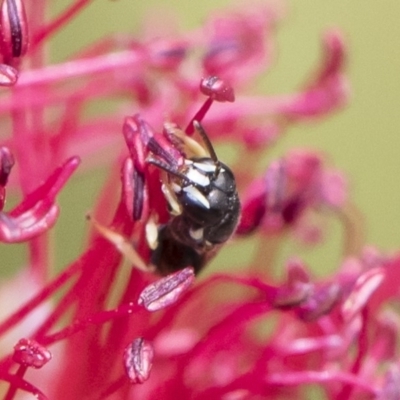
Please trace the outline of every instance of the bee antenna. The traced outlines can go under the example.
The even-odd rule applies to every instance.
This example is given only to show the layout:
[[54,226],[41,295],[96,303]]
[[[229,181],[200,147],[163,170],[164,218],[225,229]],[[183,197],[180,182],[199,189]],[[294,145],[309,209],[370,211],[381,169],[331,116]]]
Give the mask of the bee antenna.
[[165,171],[170,174],[175,176],[185,181],[190,181],[187,176],[172,168],[167,164],[159,160],[152,157],[147,157],[146,162],[155,166],[160,169]]
[[197,120],[193,120],[193,125],[196,131],[201,137],[210,155],[210,158],[214,161],[216,168],[216,172],[215,174],[217,175],[221,167],[221,165],[220,161],[219,161],[213,146],[205,130],[201,124]]

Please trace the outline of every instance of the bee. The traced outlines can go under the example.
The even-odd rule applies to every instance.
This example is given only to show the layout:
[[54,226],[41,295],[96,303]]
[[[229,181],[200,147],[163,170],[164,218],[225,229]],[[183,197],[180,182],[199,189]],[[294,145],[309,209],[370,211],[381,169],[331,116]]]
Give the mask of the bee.
[[142,210],[150,208],[144,202],[149,200],[143,193],[143,189],[146,185],[144,171],[147,165],[152,165],[161,170],[161,188],[168,206],[169,218],[166,223],[158,223],[151,216],[146,223],[146,237],[150,252],[150,265],[146,264],[140,255],[118,235],[94,221],[96,227],[102,234],[115,243],[122,252],[140,269],[166,275],[191,266],[197,275],[232,235],[238,223],[241,208],[234,175],[230,168],[219,160],[208,136],[201,124],[197,120],[193,122],[194,129],[202,139],[204,146],[202,146],[173,124],[166,124],[163,135],[155,134],[147,123],[137,115],[125,122],[125,137],[132,154],[131,159],[137,161],[133,171],[133,187],[137,189],[134,200],[133,219],[138,221],[144,218]]
[[157,245],[151,254],[151,263],[156,267],[157,271],[163,275],[191,266],[192,266],[197,274],[217,252],[220,246],[224,244],[233,234],[238,222],[240,211],[240,203],[234,175],[230,168],[219,160],[204,128],[195,120],[194,125],[196,130],[200,135],[204,143],[209,156],[197,156],[186,158],[181,166],[168,165],[155,158],[151,157],[146,161],[166,172],[167,176],[163,183],[163,191],[169,205],[171,217],[167,223],[158,227]]

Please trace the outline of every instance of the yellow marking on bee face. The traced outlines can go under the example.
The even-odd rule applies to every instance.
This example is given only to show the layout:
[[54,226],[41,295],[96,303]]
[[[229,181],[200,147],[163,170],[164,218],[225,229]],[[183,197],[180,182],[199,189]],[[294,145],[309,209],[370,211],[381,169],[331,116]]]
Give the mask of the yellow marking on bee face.
[[145,226],[146,238],[148,245],[151,250],[155,250],[157,248],[158,244],[158,232],[157,223],[154,217],[152,216],[151,216]]
[[183,191],[187,193],[190,198],[194,201],[203,205],[205,209],[210,209],[210,204],[206,197],[195,187],[193,186],[187,186],[183,188]]
[[200,186],[204,187],[210,185],[210,180],[207,176],[192,168],[189,168],[186,172],[185,174],[189,181]]
[[175,216],[179,216],[182,212],[182,208],[175,195],[175,191],[178,187],[180,192],[180,187],[175,184],[171,184],[174,186],[170,187],[172,186],[166,182],[164,182],[161,187],[165,198],[167,201],[171,209],[170,213]]
[[197,241],[199,241],[203,239],[203,237],[204,229],[202,228],[195,230],[190,229],[189,232],[191,238]]
[[200,162],[194,162],[193,165],[195,168],[205,172],[212,173],[214,173],[216,169],[216,165],[212,164],[208,164]]

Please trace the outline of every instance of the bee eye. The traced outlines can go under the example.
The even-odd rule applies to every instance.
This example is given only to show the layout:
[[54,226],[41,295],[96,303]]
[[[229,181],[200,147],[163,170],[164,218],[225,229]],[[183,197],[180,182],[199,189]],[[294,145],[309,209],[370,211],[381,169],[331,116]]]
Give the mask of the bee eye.
[[222,164],[222,166],[220,170],[218,175],[213,183],[213,186],[223,192],[227,194],[228,194],[236,192],[236,185],[234,176],[232,172],[226,165]]

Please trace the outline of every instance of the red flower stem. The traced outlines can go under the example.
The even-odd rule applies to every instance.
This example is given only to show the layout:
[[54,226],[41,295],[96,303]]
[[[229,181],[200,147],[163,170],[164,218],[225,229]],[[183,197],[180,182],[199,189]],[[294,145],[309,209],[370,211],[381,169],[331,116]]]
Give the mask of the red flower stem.
[[[54,325],[68,310],[72,304],[79,300],[81,291],[84,290],[85,284],[85,277],[81,276],[77,282],[73,286],[66,295],[63,296],[62,300],[58,303],[57,307],[41,326],[35,335],[35,339],[42,343],[47,343],[44,335],[51,329]],[[93,264],[91,260],[95,255],[102,243],[102,239],[94,239],[89,249],[79,260],[82,265],[82,270],[86,269],[86,266],[89,266]],[[112,279],[105,280],[108,284],[112,284]],[[106,244],[111,246],[109,243]],[[56,341],[54,340],[50,342]]]
[[[133,51],[124,51],[100,56],[90,59],[78,60],[72,61],[35,70],[27,71],[19,78],[17,86],[21,88],[32,85],[39,85],[58,82],[64,80],[81,77],[91,77],[95,74],[102,73],[115,73],[115,69],[133,68],[143,62],[142,57]],[[207,115],[207,122],[212,123],[220,123],[232,120],[232,116],[235,116],[235,120],[244,120],[256,116],[288,118],[285,122],[289,122],[289,118],[286,114],[285,109],[287,105],[295,101],[295,95],[287,95],[264,98],[255,96],[241,98],[228,106],[218,103],[214,105]],[[0,113],[8,113],[12,110],[25,109],[27,104],[24,102],[3,99],[0,105]],[[39,105],[43,103],[50,104],[55,104],[61,101],[61,97],[65,102],[65,93],[53,97],[53,101],[38,94],[39,99],[35,105]],[[186,129],[189,129],[194,119],[199,119],[200,115],[191,120]],[[242,141],[241,137],[232,137],[236,141]],[[67,96],[73,96],[76,91]],[[229,138],[229,133],[224,136]],[[98,90],[105,90],[99,87]],[[35,98],[30,101],[36,101]],[[115,87],[110,90],[114,91]],[[194,107],[197,109],[198,105]]]
[[271,307],[266,301],[256,301],[258,302],[248,303],[238,307],[224,318],[208,330],[204,335],[207,339],[205,340],[200,340],[192,349],[182,356],[177,365],[176,381],[181,383],[184,376],[186,366],[207,349],[209,351],[213,348],[218,349],[219,347],[221,337],[225,337],[229,331],[229,335],[238,330],[243,329],[246,324],[252,321],[260,315],[269,313],[271,311]]
[[[35,161],[39,159],[38,155],[40,154],[41,163],[38,163],[38,175],[45,176],[48,167],[52,166],[51,161],[51,155],[50,144],[47,137],[48,133],[44,125],[44,109],[41,107],[30,107],[29,113],[31,120],[32,127],[34,127],[35,141],[35,147],[36,154],[34,157]],[[41,282],[47,282],[48,276],[51,270],[52,256],[49,244],[49,234],[46,232],[35,239],[34,237],[29,243],[30,261],[30,268]],[[39,52],[32,56],[31,63],[32,67],[41,67],[43,60],[43,52]],[[41,17],[43,18],[44,8],[43,8],[34,13],[36,21]],[[28,98],[34,98],[36,94],[34,90],[28,88]]]
[[[26,110],[27,107],[40,107],[44,106],[49,107],[57,105],[65,105],[66,102],[74,102],[75,107],[88,102],[93,98],[98,99],[102,97],[108,97],[122,92],[126,93],[126,83],[107,85],[103,82],[108,80],[104,76],[89,83],[86,82],[84,86],[80,88],[67,89],[65,88],[50,93],[39,91],[32,98],[25,97],[25,102],[15,101],[12,98],[3,100],[0,105],[0,114],[15,111]],[[121,114],[121,120],[124,118]],[[117,118],[115,114],[113,118]],[[134,92],[129,93],[134,95]]]
[[[224,346],[226,346],[227,337],[238,337],[238,330],[243,330],[247,324],[251,322],[261,314],[267,313],[272,310],[268,303],[261,301],[256,302],[247,303],[234,309],[233,311],[209,329],[191,350],[184,354],[182,354],[176,364],[176,371],[174,374],[174,379],[170,381],[167,391],[180,390],[182,389],[181,383],[187,370],[187,366],[199,359],[201,354],[206,359],[208,353],[212,353],[220,349],[221,343],[221,338],[223,338]],[[208,397],[211,398],[220,398],[220,396]],[[183,398],[186,396],[180,392]]]
[[[17,153],[15,158],[18,159],[19,182],[19,186],[21,189],[23,194],[25,194],[31,190],[31,186],[38,177],[35,174],[36,169],[34,165],[32,165],[36,159],[34,151],[32,148],[32,143],[29,137],[26,119],[26,114],[20,111],[14,111],[11,113],[12,123],[12,132],[13,142]],[[12,96],[13,101],[19,101],[16,90]],[[31,171],[28,175],[24,171]]]
[[[246,278],[232,276],[225,274],[217,274],[198,284],[195,289],[188,292],[184,295],[179,303],[179,307],[183,307],[185,303],[189,303],[200,296],[202,291],[207,292],[211,290],[212,285],[216,285],[220,282],[233,282],[242,285],[248,286],[252,288],[257,289],[268,296],[274,288],[268,285],[267,285],[255,278],[248,279]],[[158,322],[150,329],[146,332],[149,338],[155,337],[159,333],[160,329],[164,329],[174,323],[174,316],[176,313],[176,307],[172,307],[166,310]]]
[[[10,384],[10,386],[4,398],[4,400],[12,400],[14,397],[17,391],[17,386]],[[20,365],[15,375],[20,378],[22,379],[24,375],[27,370],[27,367],[22,365]]]
[[191,120],[185,130],[186,134],[190,136],[193,135],[194,131],[194,127],[193,122],[196,121],[201,122],[213,103],[214,101],[210,96],[204,103]]
[[68,292],[67,294],[62,297],[62,300],[58,303],[56,307],[43,323],[41,324],[39,328],[33,336],[37,341],[41,343],[43,342],[43,338],[60,319],[67,313],[77,300],[77,296],[75,292],[76,282],[75,283]]
[[33,191],[17,206],[9,213],[13,216],[17,216],[27,211],[32,208],[41,201],[54,202],[55,198],[81,162],[79,157],[69,157],[62,165],[55,169],[51,175],[47,177],[46,181],[44,182]]
[[72,264],[63,272],[59,275],[36,295],[23,306],[0,324],[0,336],[2,335],[14,326],[21,322],[21,320],[25,317],[30,313],[44,301],[52,295],[70,280],[76,274],[81,270],[82,266],[81,261],[79,260]]
[[48,399],[38,388],[34,386],[30,383],[20,378],[19,376],[13,375],[6,373],[0,373],[0,380],[11,383],[10,384],[10,385],[18,389],[20,389],[24,391],[33,395],[36,399],[41,400],[48,400]]
[[90,325],[101,325],[116,319],[126,317],[137,312],[141,312],[143,308],[134,303],[130,303],[128,304],[121,305],[114,309],[99,312],[90,316],[84,320],[79,320],[75,321],[68,326],[54,333],[47,336],[43,336],[40,340],[41,344],[46,346],[67,338],[83,330]]
[[51,264],[52,258],[51,247],[49,244],[49,236],[48,232],[44,232],[38,237],[34,238],[29,241],[29,256],[30,262],[29,266],[31,270],[35,275],[38,280],[43,283],[47,282],[49,273],[51,270]]
[[369,382],[349,373],[338,371],[303,371],[299,372],[294,372],[272,373],[266,377],[266,383],[273,385],[286,386],[294,386],[319,383],[323,384],[328,383],[334,383],[338,382],[343,383],[352,387],[357,387],[372,395],[377,395],[377,390]]
[[17,389],[18,389],[22,390],[33,395],[37,400],[48,400],[47,396],[46,396],[38,389],[33,385],[17,376],[18,375],[13,375],[6,373],[0,373],[0,380],[2,380],[11,383],[9,384]]
[[[122,158],[118,157],[117,161],[114,161],[113,165],[110,169],[111,173],[109,175],[97,200],[96,208],[93,213],[93,215],[97,220],[102,221],[106,221],[110,219],[113,215],[118,204],[117,201],[121,202],[121,198],[123,197],[123,193],[118,199],[118,188],[116,188],[120,181],[120,173],[119,168],[122,164]],[[93,230],[91,237],[98,235]],[[115,192],[115,195],[109,195]],[[114,223],[115,226],[115,220]]]
[[[134,315],[134,318],[120,318],[115,320],[108,331],[104,341],[107,343],[107,350],[108,354],[122,354],[123,349],[128,342],[132,340],[132,337],[143,335],[143,328],[149,325],[152,315],[141,306]],[[130,278],[120,302],[123,304],[134,304],[136,306],[141,289],[147,285],[146,279],[151,279],[151,277],[137,270],[133,269]],[[108,364],[106,367],[111,368],[120,361],[117,357],[111,358],[110,356]],[[105,366],[103,363],[103,369]]]
[[[107,344],[107,351],[109,355],[107,364],[102,363],[103,351],[99,343],[99,351],[95,352],[96,356],[93,360],[99,367],[99,371],[103,369],[106,374],[108,369],[113,369],[115,363],[119,362],[118,354],[122,354],[123,347],[126,343],[125,336],[132,332],[128,327],[132,319],[119,318],[114,321],[104,338]],[[127,296],[123,295],[118,304],[125,304],[123,311],[129,313],[129,308],[131,307],[136,310],[134,322],[139,324],[144,315],[147,318],[149,318],[149,314],[137,306],[137,300],[140,288],[140,281],[142,274],[132,269],[131,277],[126,289],[131,288]],[[122,193],[121,201],[114,219],[111,228],[119,232],[126,237],[130,236],[132,229],[132,218],[128,215]],[[108,287],[104,287],[104,293],[110,294],[112,279],[108,279]],[[115,267],[114,273],[116,273],[117,268],[122,263]],[[100,309],[104,309],[106,305],[104,303]],[[96,334],[101,335],[100,329]],[[111,184],[112,175],[108,184]],[[102,277],[103,284],[105,279]],[[105,191],[104,195],[108,194]],[[119,315],[121,318],[123,315]]]
[[[110,398],[110,396],[119,390],[125,385],[127,384],[127,379],[126,375],[122,375],[122,376],[113,382],[99,395],[98,399],[101,400],[105,399]],[[120,398],[126,398],[127,396],[123,397],[120,393]]]
[[82,106],[81,101],[75,101],[71,99],[65,102],[64,112],[59,127],[58,131],[51,142],[52,148],[53,149],[52,156],[52,165],[63,156],[65,149],[68,145],[69,140],[72,140],[72,137],[78,129],[78,125],[79,116]]
[[[49,6],[50,0],[34,0],[28,2],[24,1],[26,13],[29,21],[29,29],[30,35],[32,38],[32,34],[40,29],[42,29],[44,22],[49,14]],[[36,65],[40,65],[38,61],[42,62],[45,55],[44,49],[40,49],[43,51],[36,51],[35,54],[30,53],[26,60],[32,63],[30,66]],[[32,43],[30,39],[29,50],[31,50],[31,45]]]
[[[58,305],[57,310],[55,310],[45,323],[42,325],[37,333],[37,338],[40,342],[44,342],[46,339],[40,336],[44,335],[63,314],[74,301],[79,299],[79,294],[83,285],[83,291],[86,284],[84,281],[86,277],[81,277],[74,286]],[[98,250],[99,243],[104,243],[94,236],[91,240],[92,244],[91,249],[85,255],[80,258],[82,265],[92,265],[91,257],[96,257],[95,255]],[[118,224],[118,219],[119,215],[123,214],[123,210],[121,210],[121,203],[120,203],[114,219],[114,224]],[[110,189],[110,187],[117,178],[112,174],[109,179],[106,189]],[[104,279],[102,282],[108,285],[112,285],[112,279]],[[105,189],[104,193],[105,194],[109,193],[109,191]],[[73,324],[71,328],[72,335],[73,332]],[[106,218],[107,214],[101,216]],[[58,336],[62,337],[61,332]],[[109,291],[108,287],[105,292]],[[66,333],[68,328],[65,328]],[[108,242],[107,245],[111,245]],[[77,326],[79,326],[78,322]]]
[[[292,94],[271,96],[267,97],[257,96],[242,96],[234,103],[227,105],[220,103],[215,104],[208,114],[207,119],[208,122],[218,122],[231,120],[234,115],[234,120],[240,120],[259,115],[263,115],[264,117],[273,116],[277,117],[278,116],[287,117],[290,121],[292,118],[292,108],[299,100],[299,93],[294,93]],[[193,114],[199,105],[194,105],[188,112],[189,114]],[[327,113],[323,110],[316,110],[314,117],[319,113]],[[305,109],[304,118],[310,118]],[[303,115],[299,113],[298,117],[301,118]]]
[[[208,389],[202,392],[201,395],[196,398],[196,400],[218,399],[223,398],[229,393],[235,393],[233,392],[249,389],[249,393],[254,397],[265,397],[265,393],[267,393],[269,388],[267,390],[264,377],[268,374],[267,373],[265,366],[268,365],[261,357],[250,371],[238,376],[226,385],[218,386],[212,386]],[[290,398],[295,399],[293,398],[299,399],[300,398],[295,391],[297,389],[290,391]],[[268,354],[268,360],[270,361],[274,354],[269,349],[265,349]],[[259,365],[261,361],[264,365]]]
[[[19,176],[20,184],[23,194],[29,193],[33,189],[32,185],[43,178],[41,175],[46,164],[46,152],[41,153],[41,159],[45,162],[41,163],[37,163],[37,148],[32,141],[33,135],[29,135],[29,129],[26,120],[26,113],[14,111],[12,112],[13,134],[17,150],[19,154],[18,161],[20,165],[19,170]],[[47,235],[45,235],[28,242],[29,259],[32,261],[29,266],[34,275],[40,282],[44,282],[47,276],[47,271],[49,271],[49,263],[50,259],[48,250]],[[14,91],[12,97],[16,100],[18,91]],[[37,137],[34,141],[41,142]],[[23,171],[29,171],[29,174],[23,173]]]
[[[115,83],[107,85],[107,80],[105,76],[98,77],[98,74],[103,74],[108,73],[114,75],[117,69],[130,69],[140,64],[141,57],[132,51],[126,51],[101,56],[90,59],[72,61],[70,62],[40,69],[25,71],[18,81],[19,96],[24,97],[24,101],[9,96],[2,99],[0,106],[0,113],[10,113],[11,111],[26,110],[27,107],[38,107],[55,105],[61,103],[65,104],[66,99],[74,102],[79,101],[86,102],[92,98],[97,98],[101,96],[108,96],[121,90],[126,91],[126,82]],[[36,91],[34,96],[30,95],[30,91],[22,93],[22,89],[28,88],[32,85],[44,85],[78,77],[82,77],[93,80],[91,86],[87,82],[82,87],[69,90],[67,93],[64,87],[62,92],[53,91],[50,93],[43,91]],[[101,79],[101,84],[99,84],[99,79]]]
[[290,342],[283,348],[278,351],[282,356],[286,356],[304,354],[313,353],[317,352],[337,350],[341,341],[342,343],[340,336],[335,334],[329,335],[325,334],[325,336],[321,336],[316,338],[300,339],[302,341],[307,340],[308,344],[303,346],[299,349],[297,345],[297,340]]
[[[369,345],[368,336],[368,317],[369,315],[367,307],[362,310],[362,325],[358,341],[358,349],[357,354],[355,360],[351,369],[351,373],[357,376],[361,368],[364,359],[367,353]],[[349,384],[344,386],[338,396],[337,395],[337,400],[347,400],[351,398],[352,393],[354,386]]]
[[38,32],[33,37],[31,45],[31,49],[33,49],[39,45],[45,39],[46,39],[56,32],[68,22],[87,5],[92,0],[78,0],[68,8],[61,13],[58,17],[49,24],[45,26]]
[[[95,240],[95,244],[82,262],[84,263],[83,271],[73,291],[75,295],[79,300],[79,307],[77,307],[73,318],[78,321],[83,321],[91,317],[95,313],[99,312],[100,324],[104,319],[116,317],[111,314],[104,317],[101,313],[109,299],[111,285],[115,282],[114,277],[121,263],[122,256],[115,246],[105,239],[98,236]],[[114,364],[114,359],[118,359],[121,353],[110,354],[104,355],[103,329],[93,324],[87,324],[85,329],[81,329],[79,335],[70,336],[66,342],[65,350],[68,356],[63,365],[63,370],[75,384],[65,390],[71,398],[77,398],[80,384],[86,379],[94,384],[98,376],[99,369],[106,369],[110,372],[109,366]],[[111,226],[123,235],[129,236],[132,226],[132,221],[127,217],[125,204],[119,203],[116,213]],[[82,359],[82,352],[86,351],[88,342],[91,344],[91,357]],[[77,364],[76,360],[83,360]],[[61,340],[61,336],[55,339]],[[90,367],[96,365],[95,369]],[[107,363],[103,363],[106,358]]]
[[203,282],[204,286],[204,290],[212,282],[219,282],[217,281],[226,282],[231,282],[240,285],[255,289],[261,294],[265,295],[265,301],[270,302],[274,300],[276,294],[279,287],[267,284],[256,277],[249,277],[251,278],[244,277],[225,274],[216,274],[207,280],[207,285]]
[[141,64],[144,60],[142,55],[136,51],[132,50],[112,53],[87,59],[81,59],[50,66],[35,70],[27,71],[18,79],[18,88],[28,87],[34,85],[40,85],[58,82],[73,78],[89,76],[89,77],[99,73],[112,72],[122,68],[130,69]]
[[[120,304],[127,304],[134,301],[136,304],[140,291],[149,283],[152,278],[150,275],[144,274],[132,268],[129,280],[119,301]],[[121,319],[114,322],[110,328],[105,339],[108,344],[108,350],[112,353],[117,353],[123,350],[121,346],[126,343],[125,337],[128,333],[132,335],[132,330],[128,329],[130,322]],[[135,222],[135,230],[136,234],[140,233],[135,247],[138,253],[146,260],[145,254],[148,249],[147,241],[144,234],[144,224],[145,220]],[[147,325],[150,317],[150,313],[146,312],[140,314],[136,314],[135,323],[136,326]],[[100,202],[105,202],[107,206],[106,210],[109,206],[109,202],[107,202],[107,197],[111,190],[107,186],[113,183],[109,181],[101,198]],[[128,213],[126,206],[123,207],[124,214],[120,217],[126,221],[131,221],[131,217]],[[105,206],[97,207],[96,213],[103,212]],[[125,193],[123,192],[121,196],[121,203],[125,203]],[[128,236],[131,233],[127,231],[124,236]],[[122,181],[124,178],[123,171],[121,171]],[[122,191],[124,191],[124,183],[122,183]]]

